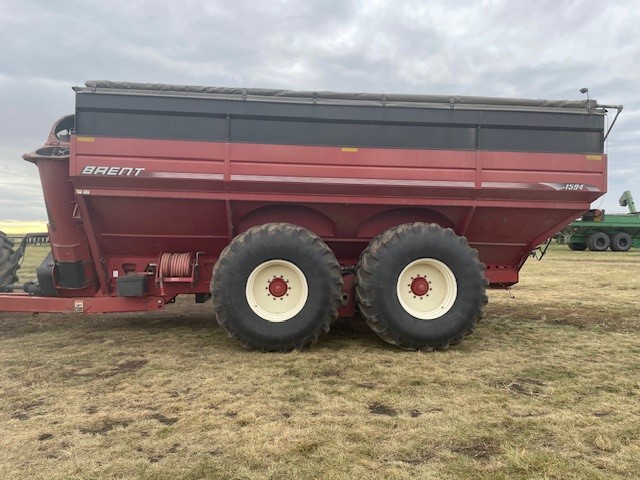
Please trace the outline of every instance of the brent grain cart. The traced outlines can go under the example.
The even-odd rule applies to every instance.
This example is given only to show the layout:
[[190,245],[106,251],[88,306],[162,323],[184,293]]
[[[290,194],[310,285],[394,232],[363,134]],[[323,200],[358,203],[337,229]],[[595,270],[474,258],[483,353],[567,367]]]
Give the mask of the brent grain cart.
[[267,350],[301,348],[318,340],[338,315],[351,316],[358,311],[383,340],[405,349],[444,348],[473,331],[486,303],[486,286],[503,287],[517,283],[519,271],[532,249],[589,208],[606,190],[605,119],[607,107],[594,101],[558,101],[414,95],[387,95],[221,88],[91,81],[76,89],[76,113],[58,120],[43,147],[23,157],[38,167],[47,209],[51,252],[37,271],[37,282],[16,286],[16,259],[23,250],[0,238],[1,311],[98,313],[159,310],[182,294],[194,294],[198,303],[211,298],[217,321],[246,347]]

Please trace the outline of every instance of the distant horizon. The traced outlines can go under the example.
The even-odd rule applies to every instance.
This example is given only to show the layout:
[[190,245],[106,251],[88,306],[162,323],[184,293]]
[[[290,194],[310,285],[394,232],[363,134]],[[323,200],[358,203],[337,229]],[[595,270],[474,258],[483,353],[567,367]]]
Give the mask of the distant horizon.
[[10,235],[18,235],[28,233],[38,233],[47,231],[48,220],[36,221],[5,220],[0,219],[0,231]]

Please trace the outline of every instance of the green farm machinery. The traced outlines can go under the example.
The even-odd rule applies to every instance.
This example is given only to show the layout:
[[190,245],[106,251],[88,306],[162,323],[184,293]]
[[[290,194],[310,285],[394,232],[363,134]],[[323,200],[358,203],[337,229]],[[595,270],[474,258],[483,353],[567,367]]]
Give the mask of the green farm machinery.
[[625,191],[618,201],[620,205],[629,209],[629,213],[623,214],[606,214],[603,210],[593,209],[584,214],[581,219],[574,221],[563,231],[565,242],[571,250],[578,250],[604,251],[608,249],[619,252],[626,252],[632,247],[636,248],[640,247],[640,213],[636,210],[632,195],[629,191]]

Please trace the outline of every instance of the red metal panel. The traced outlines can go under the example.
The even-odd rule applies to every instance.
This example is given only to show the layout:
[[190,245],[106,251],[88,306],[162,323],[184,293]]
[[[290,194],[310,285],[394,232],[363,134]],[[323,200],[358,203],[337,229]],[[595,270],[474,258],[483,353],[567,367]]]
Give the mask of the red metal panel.
[[[73,137],[71,142],[72,152],[70,174],[86,182],[76,182],[77,186],[92,184],[100,185],[115,177],[120,181],[128,181],[135,177],[144,176],[159,179],[165,178],[169,180],[180,179],[202,181],[220,180],[224,179],[226,144],[214,142],[126,139],[117,139],[98,137]],[[82,175],[94,166],[108,167],[107,174],[99,175],[92,174]]]
[[602,174],[602,162],[606,160],[606,155],[602,154],[595,155],[575,154],[537,153],[507,152],[486,152],[482,151],[478,153],[482,157],[483,170],[488,171],[494,170],[501,171],[518,171],[522,170],[554,172],[570,172],[577,173],[594,172]]
[[71,143],[75,153],[75,162],[71,162],[71,175],[80,173],[80,162],[84,157],[97,156],[112,158],[166,160],[171,164],[176,161],[205,160],[209,163],[213,161],[224,162],[225,143],[155,139],[151,140],[123,138],[91,137],[80,137],[72,136]]
[[237,165],[242,163],[285,164],[296,164],[345,166],[368,167],[383,167],[387,166],[449,169],[461,169],[474,170],[476,162],[476,151],[466,151],[428,150],[349,147],[334,146],[330,147],[315,146],[246,144],[236,143],[231,145],[231,162]]

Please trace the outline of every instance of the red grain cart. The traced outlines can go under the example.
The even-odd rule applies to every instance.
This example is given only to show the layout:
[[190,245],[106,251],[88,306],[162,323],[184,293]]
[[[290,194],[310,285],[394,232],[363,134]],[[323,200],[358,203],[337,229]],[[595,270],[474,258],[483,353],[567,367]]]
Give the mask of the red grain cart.
[[44,147],[23,157],[38,166],[48,215],[51,253],[37,271],[38,282],[16,286],[15,258],[22,252],[0,236],[0,311],[57,312],[122,312],[160,309],[181,294],[194,294],[199,303],[212,296],[217,321],[246,347],[268,350],[298,349],[316,341],[337,317],[359,313],[384,340],[405,349],[447,347],[473,331],[486,303],[485,287],[515,285],[519,271],[532,249],[585,211],[606,190],[605,107],[594,101],[553,101],[413,95],[384,95],[218,88],[92,81],[76,89],[76,114],[62,118],[54,126]]

